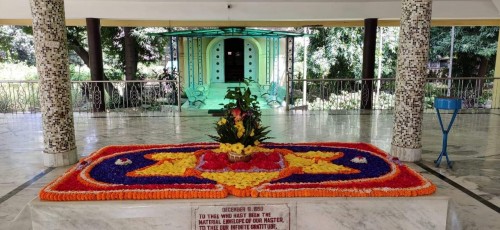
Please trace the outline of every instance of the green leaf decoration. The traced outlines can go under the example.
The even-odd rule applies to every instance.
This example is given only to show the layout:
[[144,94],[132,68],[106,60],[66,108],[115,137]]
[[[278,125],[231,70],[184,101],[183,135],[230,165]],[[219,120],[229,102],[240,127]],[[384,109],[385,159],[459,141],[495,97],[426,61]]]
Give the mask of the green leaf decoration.
[[272,138],[266,135],[271,131],[265,126],[261,126],[261,114],[259,104],[257,100],[257,96],[253,95],[248,87],[249,83],[245,82],[246,88],[243,93],[240,88],[228,89],[225,98],[232,101],[224,106],[224,114],[215,125],[215,129],[218,135],[208,135],[212,140],[222,143],[228,143],[232,144],[237,143],[241,143],[245,146],[252,146]]

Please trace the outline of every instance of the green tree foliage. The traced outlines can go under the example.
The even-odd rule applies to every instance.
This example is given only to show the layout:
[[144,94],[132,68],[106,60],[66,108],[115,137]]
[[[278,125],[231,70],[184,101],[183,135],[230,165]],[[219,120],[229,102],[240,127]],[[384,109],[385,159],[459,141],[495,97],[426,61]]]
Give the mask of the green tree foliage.
[[[104,63],[106,67],[105,71],[108,79],[118,80],[122,80],[125,73],[128,80],[133,80],[140,79],[137,67],[138,62],[147,65],[156,62],[163,57],[163,50],[165,46],[165,40],[160,38],[148,36],[147,33],[162,30],[162,28],[143,28],[101,27],[101,38]],[[85,27],[68,27],[68,40],[70,48],[76,52],[88,66],[87,36]]]
[[312,33],[315,35],[310,38],[310,43],[308,47],[308,52],[309,56],[308,63],[308,75],[311,78],[358,78],[361,76],[362,58],[363,32],[362,28],[358,27],[336,28],[337,27],[331,28],[322,27],[320,28],[312,28]]
[[12,39],[8,34],[5,26],[1,26],[0,29],[0,62],[6,61],[9,57],[10,55],[11,43]]
[[[479,77],[492,76],[493,64],[495,60],[497,45],[499,27],[475,27],[455,27],[455,32],[453,74],[454,77]],[[449,57],[451,42],[451,27],[431,27],[430,54],[430,59],[436,61],[444,57]]]
[[[308,47],[308,74],[309,78],[346,78],[357,79],[361,78],[363,49],[364,30],[363,27],[341,27],[329,28],[324,27],[320,28],[312,28],[313,35],[310,39],[310,43]],[[397,64],[397,52],[399,28],[395,27],[379,27],[379,31],[382,30],[382,53],[379,48],[380,33],[377,33],[377,59],[382,57],[382,77],[385,78],[395,77]],[[302,62],[303,48],[299,48],[297,60]],[[379,68],[377,60],[375,69]]]
[[[361,79],[362,69],[363,47],[364,31],[364,27],[348,27],[328,28],[324,27],[322,28],[312,28],[312,34],[309,45],[307,48],[308,60],[308,79]],[[381,66],[381,77],[386,78],[395,77],[396,73],[397,59],[397,45],[399,32],[399,28],[393,27],[381,27],[378,31],[382,30],[382,51],[380,51],[380,43],[377,41],[375,74],[377,77],[378,71],[379,59],[382,59]],[[357,87],[353,86],[357,83],[353,81],[348,81],[344,82],[325,82],[323,86],[327,88],[325,92],[339,92],[339,90],[355,91]],[[330,95],[327,93],[323,95],[319,95],[319,83],[314,83],[310,82],[308,91],[311,96],[307,97],[311,100],[321,96],[327,99]],[[303,61],[303,48],[298,48],[297,61]],[[377,33],[378,41],[380,41],[380,33]],[[298,85],[294,88],[299,88],[302,86]]]
[[[375,71],[377,71],[379,63],[378,60],[380,58],[382,58],[382,71],[381,78],[393,78],[396,76],[397,62],[398,43],[399,35],[399,27],[379,27],[378,29],[379,31],[377,39],[376,58],[377,58],[375,65]],[[382,52],[380,52],[380,39],[382,39],[382,48]],[[382,38],[380,36],[380,30],[382,30]],[[377,72],[375,74],[377,77]]]
[[31,66],[35,64],[35,58],[33,46],[33,39],[31,35],[24,32],[23,27],[17,26],[0,26],[0,62],[7,62],[16,63],[23,62]]

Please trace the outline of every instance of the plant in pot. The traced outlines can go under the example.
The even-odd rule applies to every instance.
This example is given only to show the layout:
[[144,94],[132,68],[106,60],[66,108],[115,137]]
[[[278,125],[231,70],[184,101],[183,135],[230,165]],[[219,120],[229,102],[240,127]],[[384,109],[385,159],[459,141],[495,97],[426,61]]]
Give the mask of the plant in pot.
[[225,99],[229,99],[231,101],[224,106],[224,112],[222,117],[217,121],[215,129],[216,129],[218,135],[208,135],[214,140],[220,143],[220,148],[221,152],[226,152],[230,161],[233,162],[248,161],[251,159],[251,155],[258,150],[258,147],[262,141],[271,138],[266,136],[269,132],[268,128],[261,125],[261,113],[256,96],[252,95],[247,82],[245,82],[246,86],[245,90],[242,93],[241,87],[236,87],[228,89]]

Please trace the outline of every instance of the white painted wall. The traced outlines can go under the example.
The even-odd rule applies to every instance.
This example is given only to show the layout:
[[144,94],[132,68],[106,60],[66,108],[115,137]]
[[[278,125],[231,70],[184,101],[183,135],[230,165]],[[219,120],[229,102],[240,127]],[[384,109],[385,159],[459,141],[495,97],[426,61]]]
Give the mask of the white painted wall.
[[[400,17],[401,2],[397,0],[276,0],[231,0],[225,1],[215,0],[94,0],[65,0],[66,19],[79,19],[91,17],[106,19],[131,20],[203,20],[236,21],[248,20],[255,21],[265,21],[273,20],[277,21],[288,20],[355,20],[367,18],[396,19]],[[500,5],[498,0],[433,0],[433,19],[500,19],[499,9]],[[29,7],[29,0],[0,0],[0,19],[30,19],[31,15]],[[227,8],[230,3],[231,9]]]

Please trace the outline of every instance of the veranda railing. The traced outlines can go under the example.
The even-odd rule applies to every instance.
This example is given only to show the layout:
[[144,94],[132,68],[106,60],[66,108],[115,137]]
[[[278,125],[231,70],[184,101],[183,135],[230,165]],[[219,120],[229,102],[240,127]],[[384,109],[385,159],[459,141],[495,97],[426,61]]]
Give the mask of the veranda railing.
[[[181,104],[180,99],[180,94],[177,93],[178,85],[176,80],[147,80],[143,81],[71,81],[71,93],[73,112],[92,112],[103,111],[110,112],[133,111],[148,111],[167,112],[178,110]],[[38,81],[0,81],[0,113],[23,113],[28,112],[35,113],[40,111],[39,90],[39,85]]]
[[[143,81],[71,81],[71,88],[72,105],[75,112],[90,112],[99,111],[114,112],[131,111],[144,112],[151,111],[161,113],[176,111],[180,109],[182,101],[177,81],[173,80],[145,80]],[[367,102],[362,101],[362,92],[371,84],[373,88],[373,109],[381,109],[390,110],[394,108],[395,98],[395,78],[389,78],[369,80],[343,79],[320,79],[294,80],[290,81],[291,87],[289,97],[289,108],[306,108],[312,110],[355,110],[360,109],[362,104]],[[446,78],[428,78],[424,87],[425,104],[426,108],[432,109],[434,97],[449,96],[463,98],[463,109],[490,108],[493,94],[493,82],[499,78],[454,78],[450,80]],[[39,90],[39,81],[0,81],[0,113],[35,113],[40,111]],[[304,82],[306,90],[304,95]]]
[[[393,109],[395,102],[395,93],[396,83],[394,78],[385,78],[381,79],[366,80],[346,79],[321,79],[291,80],[291,93],[289,99],[290,108],[306,108],[312,110],[351,110],[359,109],[368,102],[362,100],[363,94],[370,92],[366,90],[371,85],[373,90],[372,101],[373,109]],[[441,97],[446,96],[457,97],[463,99],[463,109],[491,108],[493,89],[493,82],[500,79],[500,78],[473,78],[463,77],[461,78],[427,78],[424,89],[424,98],[425,108],[432,109],[433,105],[434,97]]]

